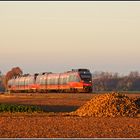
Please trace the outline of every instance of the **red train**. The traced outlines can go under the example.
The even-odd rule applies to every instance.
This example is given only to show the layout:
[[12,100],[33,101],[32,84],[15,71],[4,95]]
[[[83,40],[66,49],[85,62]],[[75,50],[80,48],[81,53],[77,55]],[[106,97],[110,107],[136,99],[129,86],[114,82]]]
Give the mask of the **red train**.
[[91,72],[87,69],[72,69],[72,70],[67,72],[61,73],[55,73],[47,72],[40,74],[36,74],[32,75],[26,74],[19,77],[14,78],[9,80],[8,83],[8,91],[11,92],[45,92],[43,93],[52,92],[89,92],[87,93],[92,92],[92,76]]

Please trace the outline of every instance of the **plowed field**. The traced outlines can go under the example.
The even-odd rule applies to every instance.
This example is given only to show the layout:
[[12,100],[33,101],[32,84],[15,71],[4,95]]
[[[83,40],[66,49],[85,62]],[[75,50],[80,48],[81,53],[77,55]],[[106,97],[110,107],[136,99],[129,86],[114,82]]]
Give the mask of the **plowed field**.
[[[97,94],[78,94],[74,93],[68,94],[63,93],[63,94],[58,93],[40,94],[27,94],[23,93],[21,94],[5,94],[7,95],[1,94],[0,97],[0,103],[19,104],[32,105],[36,105],[42,107],[45,113],[0,113],[0,138],[140,138],[140,116],[138,113],[137,117],[113,117],[115,118],[109,117],[87,117],[71,116],[67,113],[77,110],[77,109],[95,96]],[[132,97],[140,96],[140,93],[138,94],[126,94]]]

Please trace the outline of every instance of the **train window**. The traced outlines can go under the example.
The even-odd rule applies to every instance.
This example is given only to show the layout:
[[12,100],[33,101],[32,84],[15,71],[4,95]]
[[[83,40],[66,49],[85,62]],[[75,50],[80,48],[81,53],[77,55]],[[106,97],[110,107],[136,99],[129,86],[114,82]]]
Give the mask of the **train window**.
[[61,83],[63,86],[63,78],[62,76]]
[[39,82],[40,85],[41,83],[41,78],[40,76],[38,83]]
[[18,79],[16,79],[15,84],[17,87],[18,85]]
[[57,83],[56,78],[54,78],[54,85],[58,84]]
[[59,81],[62,86],[63,83],[63,77],[60,77],[60,81]]
[[50,81],[50,85],[53,85],[53,79],[51,77]]
[[34,84],[34,78],[31,79],[31,84]]
[[39,84],[39,78],[37,76],[36,83]]
[[30,84],[34,84],[34,78],[31,78],[30,80]]
[[64,84],[64,76],[62,79],[62,84]]
[[35,83],[38,83],[38,79],[37,77]]
[[17,80],[15,80],[15,87],[17,84]]
[[47,79],[47,83],[49,86],[50,82],[50,79],[48,77]]
[[68,83],[67,82],[67,77],[65,77],[64,80],[64,84]]
[[58,82],[60,85],[61,83],[61,77],[59,77]]
[[51,85],[51,78],[49,78],[49,85]]
[[15,80],[15,87],[17,83],[16,81],[18,80]]
[[40,78],[40,85],[42,85],[42,78]]
[[58,78],[54,77],[54,85],[58,84],[57,83],[57,79]]
[[75,80],[75,76],[73,75],[71,75],[71,82],[74,82]]
[[45,77],[44,82],[45,85],[47,83],[47,79]]
[[55,77],[53,77],[52,80],[52,85],[56,84],[55,83]]
[[70,75],[69,78],[69,82],[72,82],[72,75]]
[[70,75],[68,79],[69,82],[79,82],[80,80],[78,76],[73,74],[74,75]]
[[39,84],[41,84],[41,76],[38,76],[36,82]]
[[19,80],[19,85],[22,86],[23,84],[22,80],[23,79]]
[[26,83],[26,78],[25,81],[25,86],[27,82]]
[[60,82],[61,85],[63,85],[63,77],[61,77]]
[[58,77],[55,77],[54,82],[55,85],[59,84],[58,83]]
[[[55,77],[48,77],[47,80],[47,84],[50,85],[54,85],[55,83]],[[46,84],[46,79],[45,80],[44,78],[43,83]]]
[[50,85],[52,85],[52,79],[50,77],[49,82],[50,80]]
[[53,79],[51,77],[50,81],[50,85],[54,84],[53,83]]
[[67,76],[66,79],[66,83],[70,82],[69,81],[69,76]]
[[19,86],[23,85],[22,84],[22,82],[20,78],[19,80]]
[[25,79],[25,85],[27,85],[27,79]]
[[43,79],[43,85],[47,84],[46,83],[46,79],[44,77]]
[[43,78],[41,84],[44,85],[44,80]]
[[40,84],[40,76],[37,76],[36,81],[37,84]]
[[29,78],[28,83],[29,85],[31,83]]
[[52,77],[51,79],[51,85],[53,85],[53,83],[54,79]]
[[40,76],[38,82],[40,85],[44,85],[46,83],[46,79],[44,77]]
[[18,84],[20,87],[21,83],[21,80],[19,78],[18,80]]
[[27,82],[28,86],[30,83],[30,79],[28,79]]
[[19,78],[17,81],[17,85],[19,86]]
[[23,86],[25,84],[23,79]]
[[53,77],[53,78],[52,82],[53,81],[52,83],[54,86],[55,82],[55,77]]
[[59,84],[59,76],[57,79],[57,84]]
[[22,79],[19,79],[19,86],[23,85],[22,84]]
[[42,84],[42,78],[40,78],[40,82],[39,82],[41,86]]
[[75,80],[76,82],[80,82],[80,80],[78,76],[76,74],[75,76]]
[[21,85],[23,86],[24,85],[24,81],[23,79]]
[[26,79],[25,81],[25,85],[28,85],[29,83],[29,79]]
[[40,76],[39,81],[39,83],[40,85],[42,80]]
[[63,77],[63,82],[61,83],[65,84],[65,77]]
[[76,78],[74,74],[73,76],[73,81],[74,83]]
[[29,79],[29,84],[33,83],[32,82],[32,79]]
[[62,86],[64,83],[64,77],[62,77],[61,82]]
[[28,79],[26,79],[26,85],[28,85]]

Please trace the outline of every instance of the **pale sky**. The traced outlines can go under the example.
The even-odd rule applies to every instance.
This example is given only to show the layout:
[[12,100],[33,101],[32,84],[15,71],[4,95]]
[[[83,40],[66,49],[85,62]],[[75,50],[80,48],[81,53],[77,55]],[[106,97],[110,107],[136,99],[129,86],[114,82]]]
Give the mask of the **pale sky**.
[[122,2],[101,2],[71,2],[54,2],[24,2],[0,2],[0,69],[4,74],[13,67],[18,66],[22,69],[24,73],[32,73],[49,71],[56,72],[62,72],[77,68],[87,68],[91,70],[91,72],[100,71],[117,72],[121,74],[126,74],[132,71],[140,71],[140,2],[128,2],[130,1]]

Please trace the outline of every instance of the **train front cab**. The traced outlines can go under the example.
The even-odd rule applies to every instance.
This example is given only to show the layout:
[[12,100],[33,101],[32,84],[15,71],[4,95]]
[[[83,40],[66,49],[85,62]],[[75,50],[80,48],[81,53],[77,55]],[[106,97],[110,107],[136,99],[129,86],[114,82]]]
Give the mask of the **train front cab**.
[[73,71],[68,73],[69,74],[69,78],[68,83],[70,88],[70,92],[88,92],[86,93],[92,92],[92,76],[90,72],[88,71],[84,72],[86,71],[82,72],[84,71],[81,72],[77,71]]
[[89,93],[92,92],[92,75],[88,69],[76,69],[78,70],[73,70],[69,77],[70,86],[76,90],[78,91],[76,92],[85,92]]
[[83,84],[83,91],[86,92],[92,92],[92,75],[89,70],[82,70],[84,71],[80,71],[78,72],[81,80]]

